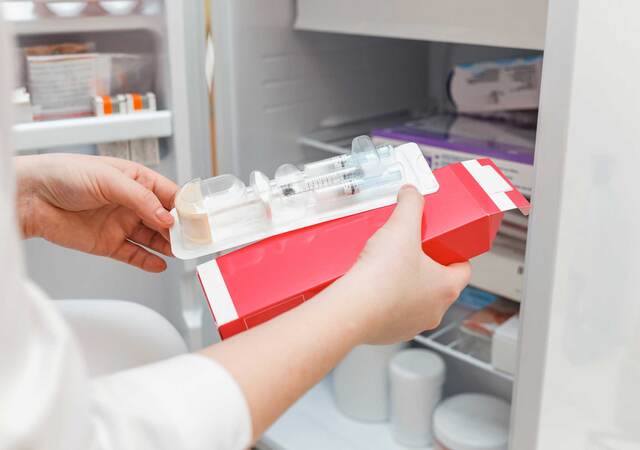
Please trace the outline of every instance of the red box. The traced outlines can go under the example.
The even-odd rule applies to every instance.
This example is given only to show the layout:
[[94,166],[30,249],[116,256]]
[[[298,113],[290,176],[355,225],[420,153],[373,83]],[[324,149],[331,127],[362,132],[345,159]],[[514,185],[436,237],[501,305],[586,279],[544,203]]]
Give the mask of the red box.
[[[302,303],[315,295],[350,269],[368,240],[387,220],[395,206],[391,205],[271,237],[198,266],[198,275],[206,297],[222,338],[226,338],[262,323]],[[517,208],[527,215],[530,205],[489,158],[452,164],[433,172],[440,186],[438,191],[425,196],[422,233],[423,249],[430,257],[445,265],[468,260],[489,250],[500,225],[504,211]]]

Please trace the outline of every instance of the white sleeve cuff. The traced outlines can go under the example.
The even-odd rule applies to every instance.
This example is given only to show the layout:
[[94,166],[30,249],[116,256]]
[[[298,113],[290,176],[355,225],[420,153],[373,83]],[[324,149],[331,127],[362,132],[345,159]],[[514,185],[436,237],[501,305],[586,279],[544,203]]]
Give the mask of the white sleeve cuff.
[[94,440],[97,448],[136,450],[158,450],[245,449],[251,442],[252,431],[249,409],[240,387],[224,367],[209,358],[194,354],[189,354],[97,379],[92,382],[92,404],[95,435]]

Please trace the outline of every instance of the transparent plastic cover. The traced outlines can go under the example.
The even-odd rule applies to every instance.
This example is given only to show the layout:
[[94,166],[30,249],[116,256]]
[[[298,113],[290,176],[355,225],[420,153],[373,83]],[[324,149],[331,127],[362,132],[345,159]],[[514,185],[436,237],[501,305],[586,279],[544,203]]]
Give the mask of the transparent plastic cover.
[[175,256],[186,259],[224,251],[281,233],[395,203],[398,189],[406,183],[414,184],[423,195],[437,191],[438,185],[417,145],[407,144],[394,148],[390,146],[375,147],[368,135],[354,138],[350,153],[302,165],[284,164],[277,169],[273,179],[258,171],[252,172],[248,186],[234,176],[226,174],[204,180],[196,179],[184,185],[177,195],[173,213],[177,220],[171,231],[171,245]]

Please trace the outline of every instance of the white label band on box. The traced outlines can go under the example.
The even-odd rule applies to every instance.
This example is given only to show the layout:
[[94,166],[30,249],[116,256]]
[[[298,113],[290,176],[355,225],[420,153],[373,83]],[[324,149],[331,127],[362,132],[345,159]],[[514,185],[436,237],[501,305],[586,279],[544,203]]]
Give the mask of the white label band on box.
[[[327,210],[316,210],[304,217],[284,223],[274,224],[263,230],[217,241],[214,234],[211,242],[194,247],[190,247],[184,243],[180,221],[176,209],[171,211],[175,221],[170,231],[172,254],[181,259],[191,259],[207,255],[216,254],[233,249],[273,236],[320,223],[387,206],[397,202],[397,190],[374,197],[363,198],[349,204]],[[408,143],[394,148],[396,160],[402,167],[404,173],[402,184],[413,184],[422,195],[430,194],[438,191],[439,185],[421,151],[416,143]]]
[[492,166],[483,166],[476,160],[462,161],[462,164],[491,199],[500,211],[508,211],[517,207],[511,199],[507,196],[506,192],[514,190],[496,171]]

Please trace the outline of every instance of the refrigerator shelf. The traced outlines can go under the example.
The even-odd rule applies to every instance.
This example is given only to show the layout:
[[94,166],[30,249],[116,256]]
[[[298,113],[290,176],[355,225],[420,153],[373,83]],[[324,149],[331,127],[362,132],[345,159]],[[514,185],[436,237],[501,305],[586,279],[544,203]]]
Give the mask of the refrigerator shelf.
[[369,3],[365,8],[359,2],[346,2],[339,0],[326,0],[322,2],[311,0],[298,0],[296,21],[294,27],[301,30],[418,40],[532,49],[542,49],[544,44],[547,10],[547,2],[543,0],[484,0],[481,5],[472,0],[451,0],[444,2],[417,0],[391,0]]
[[303,448],[309,450],[341,449],[348,450],[366,450],[382,448],[392,450],[429,450],[433,447],[405,447],[394,440],[391,433],[391,426],[389,422],[363,422],[350,419],[339,411],[336,406],[333,397],[330,379],[326,377],[300,399],[266,431],[256,446],[260,450],[295,450]]
[[459,347],[459,341],[457,329],[460,324],[461,320],[455,320],[432,332],[419,335],[414,338],[414,342],[418,343],[432,349],[462,361],[482,370],[492,374],[503,379],[513,382],[515,378],[510,374],[499,371],[493,367],[490,363],[483,361],[474,356],[463,351]]
[[[91,33],[109,31],[144,30],[160,31],[163,26],[160,15],[151,15],[135,14],[119,16],[115,15],[99,15],[71,17],[38,17],[28,13],[24,14],[11,14],[11,10],[8,9],[9,5],[5,5],[4,11],[9,11],[7,19],[11,24],[13,32],[18,36],[30,36],[52,34]],[[20,3],[15,1],[9,3]]]
[[373,129],[379,128],[405,122],[412,118],[416,117],[416,113],[411,113],[407,111],[398,112],[345,123],[320,129],[302,136],[298,139],[298,143],[302,146],[311,148],[331,153],[340,154],[349,153],[351,146],[351,142],[353,138],[361,135],[369,135]]
[[98,117],[90,117],[16,124],[13,128],[13,140],[16,151],[25,152],[58,147],[64,147],[149,138],[159,138],[171,136],[173,132],[171,111],[156,111],[154,112],[142,112],[133,114]]

